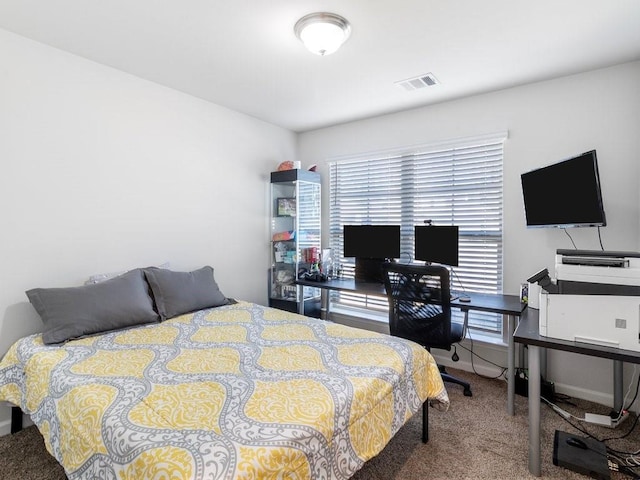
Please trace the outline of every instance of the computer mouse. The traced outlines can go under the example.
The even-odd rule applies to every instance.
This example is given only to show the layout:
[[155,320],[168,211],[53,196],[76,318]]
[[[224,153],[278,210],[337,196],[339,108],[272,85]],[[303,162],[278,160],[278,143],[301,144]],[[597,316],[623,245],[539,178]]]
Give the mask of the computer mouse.
[[584,441],[579,438],[574,437],[570,437],[566,439],[567,446],[568,445],[583,449],[587,449],[588,447]]
[[460,296],[459,301],[467,303],[467,302],[471,302],[471,298],[467,296]]

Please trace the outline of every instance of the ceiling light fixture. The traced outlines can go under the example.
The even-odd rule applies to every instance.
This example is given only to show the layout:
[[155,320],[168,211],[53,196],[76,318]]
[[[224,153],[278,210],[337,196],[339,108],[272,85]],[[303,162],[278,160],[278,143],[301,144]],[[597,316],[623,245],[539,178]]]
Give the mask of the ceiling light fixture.
[[294,29],[296,35],[311,52],[322,56],[330,54],[336,51],[349,37],[351,28],[349,22],[344,18],[336,14],[324,12],[319,12],[306,15],[296,22]]

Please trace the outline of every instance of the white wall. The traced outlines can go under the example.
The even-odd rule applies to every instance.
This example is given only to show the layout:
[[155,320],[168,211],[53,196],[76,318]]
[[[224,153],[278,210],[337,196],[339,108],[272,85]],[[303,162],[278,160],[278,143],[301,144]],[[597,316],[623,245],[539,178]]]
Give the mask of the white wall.
[[[188,270],[210,264],[225,295],[265,304],[267,299],[268,237],[268,175],[282,160],[295,158],[296,138],[292,132],[0,30],[0,357],[18,337],[38,330],[43,326],[23,293],[30,288],[80,285],[91,274],[116,271],[169,261],[174,270]],[[8,417],[8,409],[0,407],[0,423]]]
[[[544,266],[553,272],[555,249],[572,247],[571,241],[561,229],[526,229],[520,182],[521,173],[591,149],[597,149],[604,201],[608,225],[601,229],[604,248],[608,250],[640,250],[639,221],[640,153],[640,61],[587,73],[519,87],[309,132],[299,135],[298,154],[304,163],[317,163],[324,182],[324,192],[328,191],[327,162],[331,157],[416,144],[424,144],[508,130],[504,153],[504,293],[517,294],[520,283]],[[610,401],[612,376],[611,362],[555,352],[549,354],[549,378],[568,392],[605,403]],[[596,227],[570,230],[578,249],[600,249]],[[324,195],[323,209],[328,213],[328,196]],[[415,95],[429,95],[428,90],[407,93]],[[506,366],[506,355],[497,360]],[[495,349],[491,349],[488,356],[495,358]],[[437,88],[447,88],[445,82]],[[328,233],[328,223],[323,231]],[[461,357],[468,362],[468,356]]]

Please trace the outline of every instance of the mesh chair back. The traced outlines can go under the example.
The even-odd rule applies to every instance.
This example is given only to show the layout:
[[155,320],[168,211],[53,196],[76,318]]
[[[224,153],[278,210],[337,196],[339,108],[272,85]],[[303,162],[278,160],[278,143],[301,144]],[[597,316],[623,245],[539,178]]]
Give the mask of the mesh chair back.
[[446,267],[438,265],[412,265],[389,263],[383,266],[385,287],[389,303],[389,323],[391,335],[402,337],[412,340],[428,348],[434,347],[449,350],[452,343],[460,339],[452,339],[451,330],[451,306],[449,272]]

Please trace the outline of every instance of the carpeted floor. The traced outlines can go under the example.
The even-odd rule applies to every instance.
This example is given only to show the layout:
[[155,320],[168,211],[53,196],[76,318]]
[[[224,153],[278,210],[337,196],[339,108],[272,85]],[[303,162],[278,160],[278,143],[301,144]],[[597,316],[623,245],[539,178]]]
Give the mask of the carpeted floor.
[[[398,433],[378,456],[371,460],[354,476],[353,480],[495,479],[535,479],[528,471],[527,399],[516,395],[516,416],[509,416],[506,411],[506,382],[499,380],[489,380],[472,374],[451,369],[451,373],[472,382],[473,397],[464,397],[459,386],[447,385],[452,405],[448,413],[430,409],[430,441],[426,444],[421,443],[421,413],[416,414]],[[16,434],[0,437],[0,479],[23,480],[66,480],[63,470],[46,451],[41,437],[35,427],[30,427]],[[555,429],[580,434],[547,406],[542,406],[542,479],[587,479],[587,477],[553,465],[552,460],[553,440]],[[629,418],[615,430],[586,424],[586,429],[598,438],[620,437],[629,431],[635,419]],[[640,450],[640,426],[625,439],[608,441],[608,446],[625,451]],[[608,413],[608,408],[576,400],[576,406],[561,404],[562,408],[582,418],[585,412]],[[631,478],[615,472],[612,476],[614,480]]]

